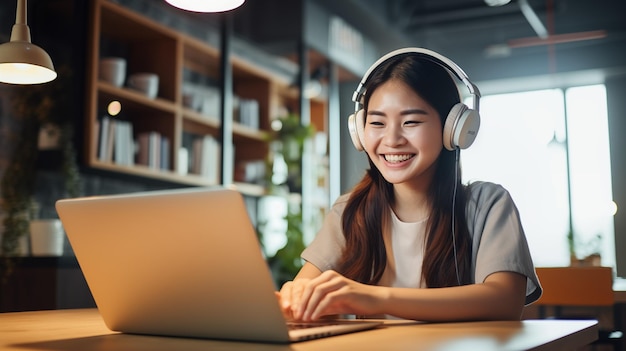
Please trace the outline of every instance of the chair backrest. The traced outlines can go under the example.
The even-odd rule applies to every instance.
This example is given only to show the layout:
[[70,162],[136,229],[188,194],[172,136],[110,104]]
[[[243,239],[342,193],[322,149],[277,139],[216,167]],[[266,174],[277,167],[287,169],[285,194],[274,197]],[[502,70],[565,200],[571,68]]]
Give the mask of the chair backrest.
[[613,279],[612,267],[537,267],[536,270],[540,283],[543,289],[542,297],[534,304],[541,305],[568,306],[609,306],[614,304]]

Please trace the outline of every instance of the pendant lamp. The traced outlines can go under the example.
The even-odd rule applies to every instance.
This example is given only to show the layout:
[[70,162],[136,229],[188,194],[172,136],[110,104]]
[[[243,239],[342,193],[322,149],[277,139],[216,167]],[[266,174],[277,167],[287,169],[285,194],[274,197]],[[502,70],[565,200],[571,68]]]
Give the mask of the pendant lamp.
[[242,5],[245,0],[165,0],[166,2],[175,7],[185,10],[196,12],[223,12],[231,10],[236,8]]
[[16,21],[12,28],[10,41],[0,45],[0,82],[15,84],[36,84],[45,83],[54,80],[57,76],[50,56],[41,48],[31,43],[30,29],[27,24],[26,17],[26,0],[17,0]]
[[507,4],[512,0],[485,0],[485,3],[489,6],[494,6],[494,7],[498,6],[502,6]]

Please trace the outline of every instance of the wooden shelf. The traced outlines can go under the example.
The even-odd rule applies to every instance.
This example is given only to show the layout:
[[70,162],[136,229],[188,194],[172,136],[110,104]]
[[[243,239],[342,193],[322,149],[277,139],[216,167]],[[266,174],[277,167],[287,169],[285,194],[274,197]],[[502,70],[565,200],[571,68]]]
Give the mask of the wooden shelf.
[[120,87],[116,87],[109,83],[108,82],[98,81],[97,86],[100,95],[112,100],[123,100],[136,105],[142,105],[148,108],[158,109],[170,113],[176,113],[177,107],[173,101],[158,97],[155,99],[149,99],[146,95],[128,88]]
[[[221,116],[218,96],[213,95],[212,103],[206,103],[207,98],[203,98],[203,106],[191,108],[185,105],[183,95],[193,88],[202,93],[222,94],[214,84],[220,80],[221,65],[219,49],[196,38],[174,30],[124,6],[107,0],[94,0],[91,10],[87,73],[88,81],[86,134],[88,138],[85,155],[87,165],[95,169],[189,185],[207,186],[230,184],[245,194],[260,196],[265,193],[263,186],[202,176],[191,171],[179,173],[177,165],[185,160],[178,155],[181,148],[187,149],[189,160],[193,160],[198,149],[189,145],[207,137],[220,141]],[[264,161],[269,151],[268,141],[271,132],[270,123],[284,107],[286,99],[297,101],[293,96],[284,97],[290,83],[285,77],[274,73],[243,57],[231,55],[230,63],[233,74],[233,94],[239,101],[251,100],[257,103],[258,121],[233,120],[232,137],[234,154],[225,154],[223,146],[214,157],[203,159],[210,164],[206,167],[221,167],[221,158],[232,158],[236,167],[239,162]],[[121,164],[108,152],[104,158],[101,150],[102,120],[105,116],[114,120],[126,122],[132,125],[132,140],[130,148],[146,146],[138,141],[139,135],[157,132],[162,140],[167,140],[160,149],[164,155],[169,155],[164,162],[166,168],[148,166],[133,154],[133,163]],[[127,75],[140,72],[153,72],[159,76],[159,91],[156,99],[151,99],[139,92],[126,87],[117,87],[98,79],[99,59],[111,56],[124,57],[127,62]],[[121,106],[121,114],[110,117],[106,106],[113,101],[118,101]]]

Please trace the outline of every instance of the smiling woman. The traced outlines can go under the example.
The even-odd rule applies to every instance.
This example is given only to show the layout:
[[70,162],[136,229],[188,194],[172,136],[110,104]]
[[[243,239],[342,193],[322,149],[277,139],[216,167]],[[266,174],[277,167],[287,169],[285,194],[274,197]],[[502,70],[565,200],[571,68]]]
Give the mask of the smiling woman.
[[480,181],[469,185],[461,184],[459,151],[472,145],[479,123],[478,111],[462,103],[452,73],[462,80],[475,95],[474,107],[478,108],[478,90],[455,64],[439,54],[421,48],[406,48],[385,55],[368,70],[354,95],[357,110],[349,119],[351,136],[356,148],[366,152],[370,167],[363,179],[349,192],[336,201],[315,238],[302,254],[305,263],[293,281],[284,284],[279,295],[286,317],[307,321],[334,314],[393,317],[431,321],[507,319],[519,320],[524,305],[535,301],[541,292],[515,204],[502,186]]

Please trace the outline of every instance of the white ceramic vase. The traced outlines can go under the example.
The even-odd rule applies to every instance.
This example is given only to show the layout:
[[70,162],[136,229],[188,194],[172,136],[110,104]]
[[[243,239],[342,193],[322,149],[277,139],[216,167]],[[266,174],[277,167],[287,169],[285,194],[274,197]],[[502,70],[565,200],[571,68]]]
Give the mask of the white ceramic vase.
[[31,256],[62,256],[63,252],[65,237],[65,233],[61,221],[58,219],[38,219],[30,221],[30,236]]

